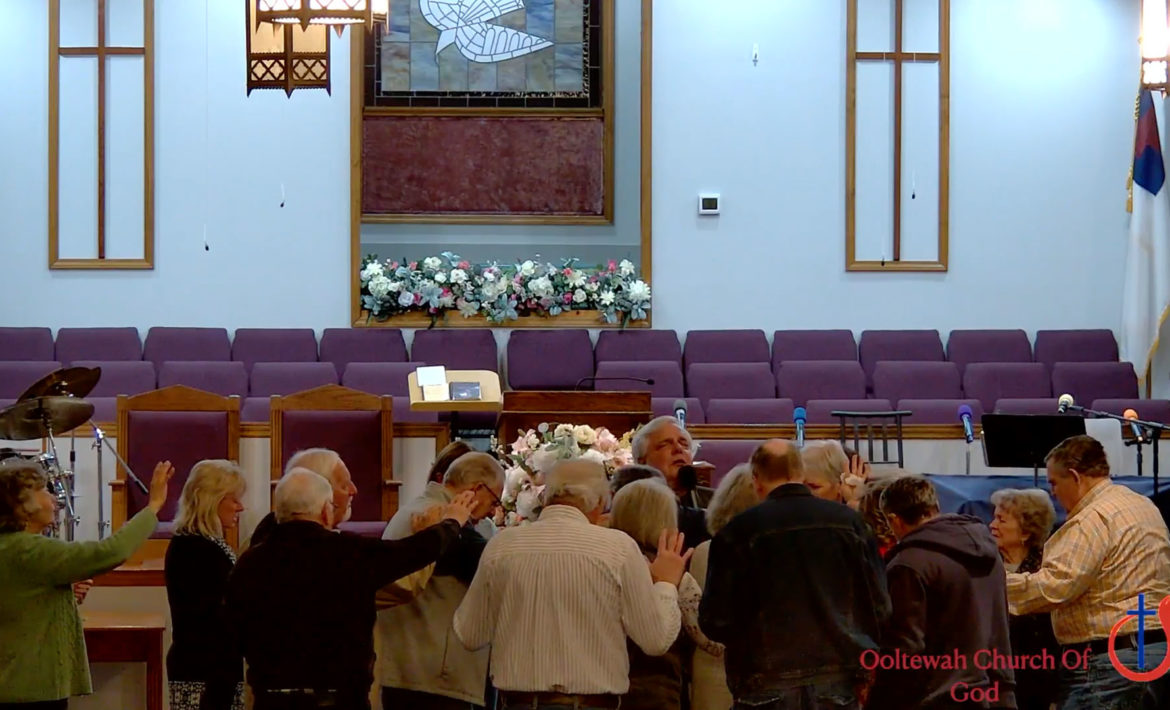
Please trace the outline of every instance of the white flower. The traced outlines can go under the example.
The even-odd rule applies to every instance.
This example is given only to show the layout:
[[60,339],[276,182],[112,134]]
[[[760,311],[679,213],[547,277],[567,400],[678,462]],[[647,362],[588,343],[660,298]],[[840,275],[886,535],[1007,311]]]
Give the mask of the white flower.
[[580,425],[573,428],[573,435],[578,443],[583,446],[592,446],[597,440],[597,434],[595,430],[587,425]]
[[496,280],[496,276],[494,272],[489,269],[483,272],[483,277],[485,281],[489,282],[493,282]]
[[370,280],[368,287],[370,294],[379,300],[385,298],[393,289],[395,282],[379,273]]
[[390,282],[389,291],[395,293],[401,290],[403,285],[401,281],[394,280]]
[[545,276],[541,276],[529,282],[528,287],[530,291],[535,297],[540,298],[550,297],[554,291],[550,280]]
[[583,303],[587,298],[586,292],[582,289],[578,288],[573,295],[573,301],[576,303]]
[[431,256],[433,257],[428,257],[423,260],[423,265],[425,269],[435,270],[439,269],[442,264],[441,258]]
[[649,301],[651,292],[648,284],[641,280],[635,280],[628,288],[628,293],[631,301],[638,302]]
[[507,501],[514,500],[525,483],[530,483],[531,479],[528,473],[520,466],[512,466],[505,471],[505,483],[503,491],[502,498]]
[[554,431],[554,437],[557,438],[572,436],[574,435],[574,427],[570,424],[558,424]]
[[635,270],[634,265],[629,260],[623,259],[618,265],[619,273],[623,276],[629,276],[633,274]]
[[452,308],[455,303],[455,296],[449,292],[448,294],[439,298],[439,306],[443,308]]
[[581,287],[585,285],[587,280],[585,274],[580,270],[573,270],[571,275],[568,279],[569,284],[574,287]]
[[600,295],[600,303],[603,305],[608,306],[613,304],[615,300],[615,293],[610,290],[605,290]]
[[450,282],[454,284],[459,284],[467,282],[468,277],[467,273],[461,269],[453,269],[450,274]]
[[584,288],[590,293],[595,293],[599,290],[600,286],[597,282],[589,282]]
[[435,283],[441,284],[446,283],[447,279],[447,275],[442,271],[438,271],[434,276]]
[[360,272],[360,278],[364,281],[369,281],[384,274],[384,268],[381,263],[374,261],[376,262],[371,262]]
[[590,448],[582,453],[580,458],[587,461],[591,461],[605,466],[606,460],[606,456],[601,452],[595,449]]
[[547,474],[557,462],[562,458],[560,451],[555,447],[546,446],[534,453],[530,460],[532,468],[538,473],[543,474]]
[[409,291],[403,291],[398,298],[398,302],[401,307],[408,307],[414,304],[414,294]]
[[536,516],[537,510],[541,505],[541,496],[544,486],[531,486],[520,491],[516,500],[516,510],[517,514],[525,518],[532,518]]
[[535,273],[535,263],[530,260],[525,260],[520,266],[520,274],[525,277],[532,277]]
[[475,316],[478,312],[480,305],[478,302],[461,299],[456,303],[461,316],[468,317]]

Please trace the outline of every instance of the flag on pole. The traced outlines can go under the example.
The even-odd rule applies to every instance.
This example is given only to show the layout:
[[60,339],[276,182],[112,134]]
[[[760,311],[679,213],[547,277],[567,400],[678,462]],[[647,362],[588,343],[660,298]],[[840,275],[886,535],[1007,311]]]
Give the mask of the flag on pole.
[[1121,335],[1121,358],[1133,363],[1140,380],[1144,380],[1158,344],[1159,331],[1170,310],[1170,189],[1166,185],[1166,170],[1161,149],[1159,111],[1152,91],[1144,90],[1139,93],[1132,172],[1132,212],[1130,223]]

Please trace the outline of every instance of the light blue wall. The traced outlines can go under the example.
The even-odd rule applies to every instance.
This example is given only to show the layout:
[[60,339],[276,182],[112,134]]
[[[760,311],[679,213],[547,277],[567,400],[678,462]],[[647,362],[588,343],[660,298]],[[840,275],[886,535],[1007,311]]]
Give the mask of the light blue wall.
[[[740,0],[713,14],[710,3],[659,0],[654,13],[654,255],[655,325],[668,328],[805,327],[1117,327],[1125,250],[1124,184],[1132,145],[1132,113],[1137,71],[1137,0],[952,0],[951,271],[943,275],[844,274],[844,0]],[[349,317],[348,190],[348,34],[334,44],[333,93],[244,93],[244,32],[240,0],[211,0],[206,64],[203,2],[157,1],[156,170],[156,270],[144,273],[49,272],[46,267],[46,3],[42,0],[4,0],[0,20],[10,31],[0,50],[0,249],[5,285],[0,324],[100,325],[345,326]],[[714,220],[695,216],[696,194],[706,189],[722,192],[725,212]],[[760,65],[750,63],[752,43],[760,43]],[[209,253],[201,243],[205,221],[211,237]],[[282,181],[289,199],[278,208]]]

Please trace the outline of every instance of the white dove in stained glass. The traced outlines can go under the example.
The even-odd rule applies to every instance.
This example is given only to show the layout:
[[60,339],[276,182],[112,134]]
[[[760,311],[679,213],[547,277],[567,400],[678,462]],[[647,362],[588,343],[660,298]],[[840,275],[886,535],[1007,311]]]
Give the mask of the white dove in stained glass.
[[514,29],[487,23],[505,14],[525,8],[523,0],[420,0],[420,8],[426,21],[440,31],[436,49],[436,55],[451,44],[455,44],[463,56],[472,61],[482,63],[493,63],[526,55],[553,46],[552,41]]

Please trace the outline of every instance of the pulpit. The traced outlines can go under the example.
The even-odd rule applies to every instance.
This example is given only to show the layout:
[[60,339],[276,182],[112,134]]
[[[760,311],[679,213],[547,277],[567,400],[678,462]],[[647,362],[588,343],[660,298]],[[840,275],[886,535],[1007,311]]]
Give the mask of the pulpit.
[[497,429],[497,437],[502,445],[515,439],[520,432],[536,428],[540,423],[586,425],[596,428],[605,427],[617,437],[650,421],[653,417],[651,409],[651,393],[647,391],[510,391],[503,394],[502,408]]

